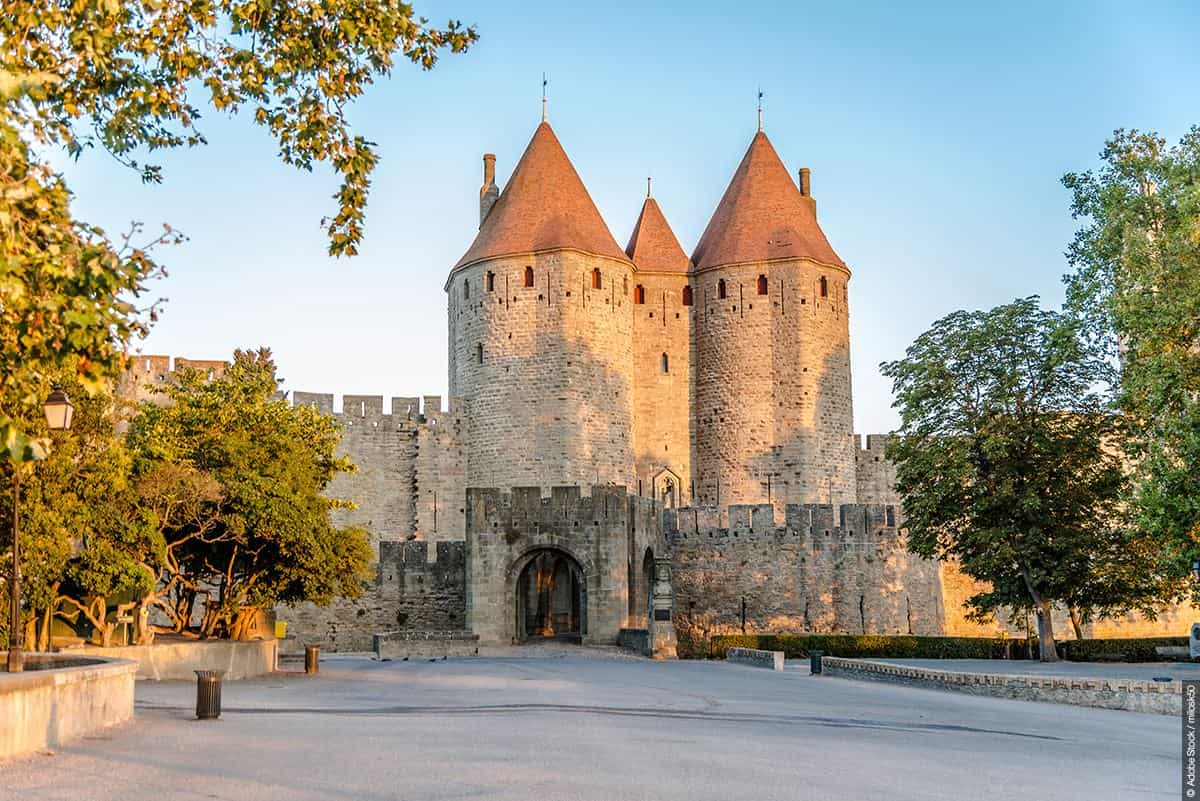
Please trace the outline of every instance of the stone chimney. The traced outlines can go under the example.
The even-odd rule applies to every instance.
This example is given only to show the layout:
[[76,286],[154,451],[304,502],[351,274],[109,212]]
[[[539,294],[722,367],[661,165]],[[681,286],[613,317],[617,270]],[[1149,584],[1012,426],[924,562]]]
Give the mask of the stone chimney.
[[805,197],[811,197],[811,172],[809,168],[801,168],[799,171],[799,186],[801,195]]
[[499,195],[499,189],[495,182],[495,154],[488,153],[483,155],[484,167],[484,179],[480,191],[480,212],[479,223],[481,227]]

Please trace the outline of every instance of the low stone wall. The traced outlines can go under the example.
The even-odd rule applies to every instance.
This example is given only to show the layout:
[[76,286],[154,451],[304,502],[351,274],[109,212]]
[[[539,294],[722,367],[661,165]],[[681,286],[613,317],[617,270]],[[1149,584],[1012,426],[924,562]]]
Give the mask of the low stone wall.
[[1023,700],[1057,703],[1166,715],[1180,715],[1182,685],[1181,681],[1160,682],[1130,679],[1112,679],[952,672],[872,661],[824,657],[821,665],[825,675],[855,679],[883,681],[920,687]]
[[272,638],[246,642],[223,640],[180,640],[160,641],[148,646],[109,647],[87,646],[69,649],[64,654],[126,659],[137,663],[137,678],[152,680],[195,680],[194,670],[225,670],[225,680],[246,679],[274,672],[278,666],[278,641]]
[[130,720],[134,710],[134,680],[137,666],[132,660],[97,660],[92,664],[15,673],[0,672],[0,761],[59,745]]
[[373,641],[375,658],[382,661],[404,659],[478,656],[479,637],[470,631],[452,631],[389,632],[374,634]]
[[635,652],[644,656],[652,656],[650,640],[650,635],[648,629],[636,629],[624,628],[619,631],[617,641],[619,646]]
[[784,667],[784,652],[742,648],[729,648],[726,654],[726,661],[733,663],[782,671]]

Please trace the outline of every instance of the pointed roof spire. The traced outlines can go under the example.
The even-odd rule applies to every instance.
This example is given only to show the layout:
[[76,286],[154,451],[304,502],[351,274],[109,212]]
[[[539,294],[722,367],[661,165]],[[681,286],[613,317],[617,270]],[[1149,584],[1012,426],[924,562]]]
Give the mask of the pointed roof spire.
[[545,71],[543,72],[542,91],[542,110],[541,123],[547,123],[547,88],[548,82]]
[[607,227],[574,167],[548,123],[542,122],[537,128],[503,191],[483,221],[475,240],[454,268],[502,256],[569,248],[622,260],[626,258]]
[[759,131],[755,135],[700,240],[691,258],[697,271],[719,266],[776,259],[805,258],[821,263],[846,267],[829,243],[817,222],[814,203],[802,196],[765,133]]
[[760,86],[758,90],[758,131],[763,131],[763,106],[762,101],[764,96]]
[[659,272],[674,272],[687,273],[690,263],[655,199],[650,194],[650,178],[647,182],[647,195],[625,252],[639,270]]

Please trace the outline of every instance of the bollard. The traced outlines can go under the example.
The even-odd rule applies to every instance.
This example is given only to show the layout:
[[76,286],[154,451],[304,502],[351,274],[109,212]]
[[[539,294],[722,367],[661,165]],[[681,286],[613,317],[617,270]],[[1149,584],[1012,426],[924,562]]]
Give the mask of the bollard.
[[197,681],[196,718],[202,720],[214,720],[219,718],[221,713],[221,693],[224,670],[195,670]]
[[818,675],[822,673],[822,667],[821,660],[824,655],[824,652],[820,650],[812,650],[810,653],[810,661],[811,675]]
[[319,645],[310,644],[305,646],[305,673],[310,675],[319,673]]

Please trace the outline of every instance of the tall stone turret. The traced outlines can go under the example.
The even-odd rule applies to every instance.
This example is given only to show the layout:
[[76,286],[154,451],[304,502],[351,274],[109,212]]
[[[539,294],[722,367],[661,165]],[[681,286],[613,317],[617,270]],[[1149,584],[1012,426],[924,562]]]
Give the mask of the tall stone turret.
[[625,252],[636,267],[631,301],[635,350],[634,369],[634,437],[636,474],[643,494],[655,497],[669,507],[692,503],[690,442],[692,434],[691,396],[691,327],[694,308],[688,273],[690,262],[648,187],[647,195]]
[[633,265],[618,246],[549,124],[540,123],[503,191],[485,213],[488,182],[481,192],[481,226],[473,244],[452,270],[445,285],[449,309],[449,380],[451,395],[463,398],[467,412],[467,485],[497,487],[614,484],[635,487],[632,447],[632,374],[633,342],[628,300]]
[[793,182],[766,135],[760,130],[754,137],[692,256],[695,302],[694,397],[695,434],[692,461],[698,503],[719,504],[853,503],[856,499],[855,452],[853,440],[847,292],[850,273],[818,226],[807,170],[801,173],[803,191]]

